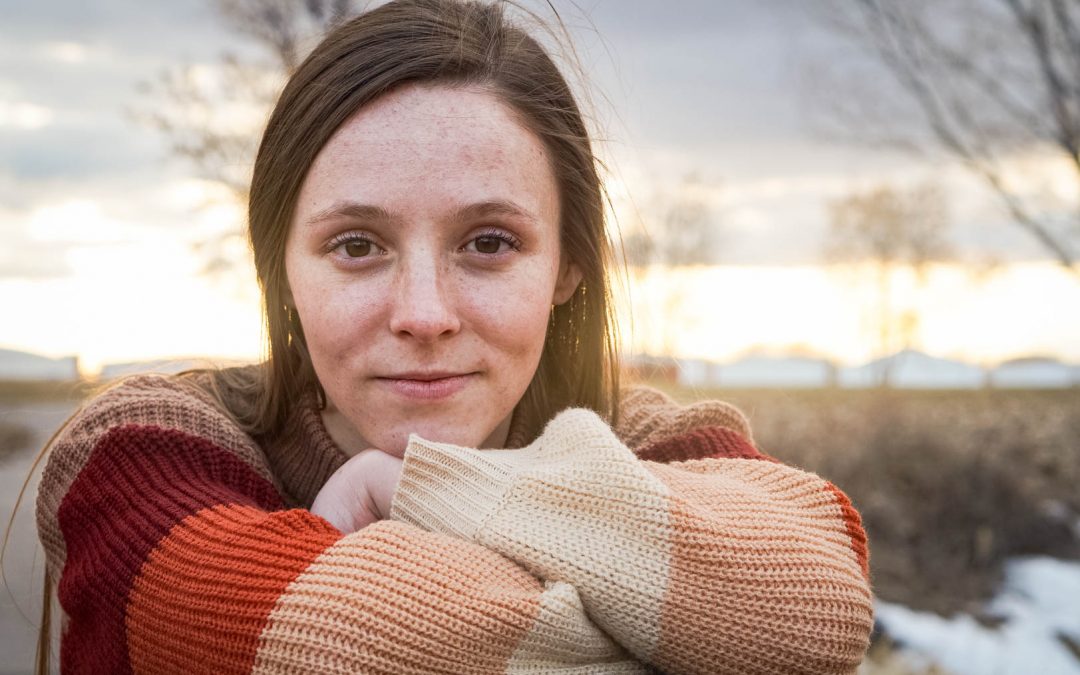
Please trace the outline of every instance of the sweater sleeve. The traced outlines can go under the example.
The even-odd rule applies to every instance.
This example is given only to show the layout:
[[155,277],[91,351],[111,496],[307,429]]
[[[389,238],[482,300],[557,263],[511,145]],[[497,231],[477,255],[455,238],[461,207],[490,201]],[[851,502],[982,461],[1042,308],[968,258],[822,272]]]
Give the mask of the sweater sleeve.
[[544,580],[566,582],[576,587],[592,620],[640,659],[670,673],[854,673],[868,645],[873,620],[865,534],[848,498],[832,484],[759,453],[746,436],[745,419],[728,405],[679,408],[654,391],[633,398],[624,438],[638,439],[637,455],[593,412],[576,408],[558,414],[532,444],[519,450],[474,450],[411,437],[390,517],[480,544],[516,561]]
[[643,673],[647,669],[589,620],[576,589],[566,582],[541,580],[508,559],[477,544],[399,522],[383,521],[346,536],[305,509],[286,509],[260,449],[209,402],[163,378],[142,378],[114,389],[95,400],[69,423],[53,444],[38,494],[38,527],[62,611],[61,670],[66,673],[505,673],[526,670],[573,673]]

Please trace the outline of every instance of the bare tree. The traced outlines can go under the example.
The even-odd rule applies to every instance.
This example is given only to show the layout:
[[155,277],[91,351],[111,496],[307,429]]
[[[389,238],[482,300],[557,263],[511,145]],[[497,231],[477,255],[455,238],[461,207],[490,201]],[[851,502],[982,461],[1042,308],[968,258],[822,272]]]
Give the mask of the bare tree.
[[842,93],[827,85],[820,88],[840,136],[870,144],[917,151],[938,150],[959,163],[983,181],[999,198],[1012,220],[1069,270],[1080,275],[1080,202],[1062,206],[1022,188],[1009,175],[1009,163],[1032,153],[1049,153],[1068,167],[1069,180],[1080,192],[1080,4],[1072,0],[827,0],[812,5],[830,28],[849,39],[857,53],[831,67],[824,77],[840,84]]
[[640,217],[633,230],[623,238],[623,249],[627,264],[638,286],[660,281],[664,283],[662,306],[658,320],[664,353],[672,355],[677,326],[682,325],[678,320],[685,302],[686,290],[672,272],[679,268],[697,265],[707,265],[716,263],[720,236],[720,225],[704,194],[706,187],[698,175],[691,173],[672,191],[658,194],[651,209]]
[[894,273],[903,266],[913,271],[921,284],[925,279],[926,266],[931,262],[946,259],[952,254],[946,235],[949,219],[945,195],[935,185],[925,184],[905,192],[884,184],[866,192],[857,192],[829,203],[830,229],[825,248],[826,258],[832,261],[865,261],[873,264],[878,288],[877,312],[874,321],[878,329],[879,350],[885,359],[879,382],[886,387],[890,380],[892,361],[888,356],[900,349],[911,347],[919,325],[918,307],[900,311],[894,306]]
[[623,240],[628,264],[633,268],[646,268],[652,265],[675,267],[710,264],[716,262],[719,232],[708,204],[701,193],[704,187],[699,175],[691,173],[685,177],[680,185],[673,192],[660,194],[647,222],[643,222]]
[[[210,0],[222,21],[237,35],[243,38],[242,50],[224,52],[214,66],[183,65],[163,71],[157,80],[139,85],[147,101],[134,115],[138,121],[160,130],[169,141],[173,155],[192,164],[198,177],[224,186],[239,204],[247,201],[251,170],[261,130],[284,83],[306,54],[329,28],[356,12],[355,0]],[[235,264],[224,251],[226,242],[242,238],[240,222],[236,228],[200,245],[206,256],[207,271],[228,270]]]

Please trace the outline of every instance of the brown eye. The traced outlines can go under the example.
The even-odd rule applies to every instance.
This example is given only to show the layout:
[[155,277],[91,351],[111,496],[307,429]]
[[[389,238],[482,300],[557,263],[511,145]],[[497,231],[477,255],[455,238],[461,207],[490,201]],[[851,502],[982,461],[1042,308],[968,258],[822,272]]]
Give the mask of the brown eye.
[[344,245],[346,255],[356,258],[369,256],[372,246],[370,241],[364,240],[353,240]]
[[498,253],[502,240],[496,237],[490,236],[484,236],[476,238],[475,242],[476,250],[481,253],[488,254],[493,254]]

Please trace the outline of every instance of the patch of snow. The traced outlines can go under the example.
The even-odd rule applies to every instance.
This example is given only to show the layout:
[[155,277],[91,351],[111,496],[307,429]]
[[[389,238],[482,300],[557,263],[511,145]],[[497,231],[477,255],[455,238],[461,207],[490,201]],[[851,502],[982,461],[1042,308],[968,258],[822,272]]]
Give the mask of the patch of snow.
[[1080,660],[1056,637],[1061,633],[1080,643],[1080,563],[1044,557],[1014,558],[1006,563],[1004,584],[1000,592],[986,607],[990,614],[1005,620],[998,628],[986,628],[970,616],[963,614],[947,619],[932,613],[914,611],[900,605],[878,601],[875,606],[876,617],[886,633],[918,664],[933,663],[957,675],[1029,675],[1080,675]]

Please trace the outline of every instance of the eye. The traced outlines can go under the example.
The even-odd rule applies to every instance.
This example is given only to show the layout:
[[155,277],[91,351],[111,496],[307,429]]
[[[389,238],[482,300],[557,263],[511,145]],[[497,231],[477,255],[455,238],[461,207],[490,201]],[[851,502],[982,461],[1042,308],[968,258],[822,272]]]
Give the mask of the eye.
[[345,253],[350,257],[364,257],[370,254],[372,246],[370,241],[366,240],[349,241],[343,245]]
[[520,250],[520,240],[508,233],[498,230],[490,230],[482,233],[471,240],[466,246],[466,250],[473,251],[485,255],[496,255],[504,253],[508,250]]
[[335,238],[329,243],[327,247],[329,251],[336,251],[343,257],[351,259],[358,259],[370,257],[379,253],[382,249],[370,239],[358,233],[346,233]]

